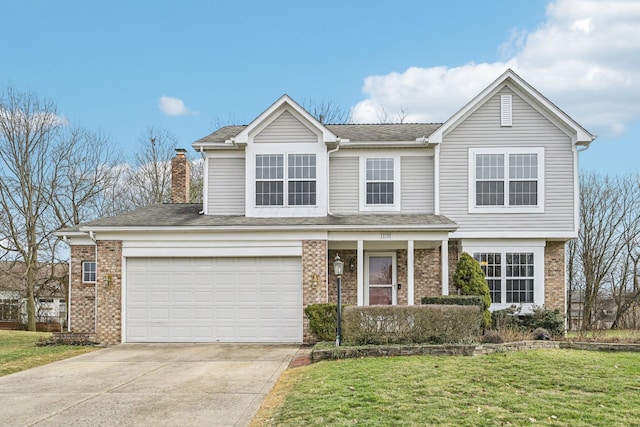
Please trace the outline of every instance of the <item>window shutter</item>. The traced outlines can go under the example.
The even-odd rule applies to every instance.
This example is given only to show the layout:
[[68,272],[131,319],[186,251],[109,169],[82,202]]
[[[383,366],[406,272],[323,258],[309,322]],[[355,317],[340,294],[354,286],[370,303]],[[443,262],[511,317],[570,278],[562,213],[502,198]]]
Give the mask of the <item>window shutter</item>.
[[501,126],[512,126],[512,95],[501,95]]

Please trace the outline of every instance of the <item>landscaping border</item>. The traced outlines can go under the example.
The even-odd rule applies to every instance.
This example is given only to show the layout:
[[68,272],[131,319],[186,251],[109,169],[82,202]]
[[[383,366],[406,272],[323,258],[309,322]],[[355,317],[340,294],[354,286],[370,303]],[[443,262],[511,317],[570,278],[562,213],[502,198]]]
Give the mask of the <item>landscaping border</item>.
[[541,349],[570,349],[619,352],[619,351],[640,352],[640,344],[606,343],[575,342],[565,341],[544,341],[532,340],[498,344],[440,345],[389,345],[369,346],[322,348],[314,347],[311,351],[311,362],[315,363],[324,360],[332,360],[350,358],[379,357],[425,355],[450,356],[476,356],[488,354]]

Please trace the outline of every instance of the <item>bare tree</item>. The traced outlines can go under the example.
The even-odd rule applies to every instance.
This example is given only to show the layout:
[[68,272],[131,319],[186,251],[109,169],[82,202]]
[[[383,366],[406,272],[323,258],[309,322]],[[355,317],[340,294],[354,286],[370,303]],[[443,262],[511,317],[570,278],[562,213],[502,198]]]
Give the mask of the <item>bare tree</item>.
[[139,207],[159,203],[171,202],[171,160],[174,155],[177,144],[177,139],[174,134],[167,130],[149,127],[140,136],[138,142],[139,149],[135,155],[135,167],[130,173],[127,183],[134,206]]
[[594,326],[600,297],[606,294],[611,295],[611,289],[605,289],[607,285],[611,286],[612,276],[632,242],[636,242],[640,234],[640,196],[637,180],[630,177],[612,178],[595,174],[583,174],[581,178],[580,211],[580,230],[575,252],[578,262],[573,261],[571,265],[573,271],[569,271],[570,284],[575,277],[577,267],[583,281],[583,312],[581,329],[586,330]]
[[74,225],[93,217],[91,203],[104,184],[102,171],[106,163],[108,148],[104,138],[71,126],[57,114],[55,105],[29,92],[21,92],[9,87],[0,97],[0,203],[0,209],[3,213],[0,219],[0,251],[6,259],[23,265],[18,279],[26,300],[27,326],[29,330],[35,330],[36,314],[35,301],[36,291],[55,278],[43,271],[55,262],[59,241],[52,233],[60,227]]
[[317,100],[309,98],[302,99],[302,107],[306,110],[318,120],[322,123],[331,124],[345,124],[351,122],[351,113],[350,109],[342,106],[334,102],[335,101],[325,99]]

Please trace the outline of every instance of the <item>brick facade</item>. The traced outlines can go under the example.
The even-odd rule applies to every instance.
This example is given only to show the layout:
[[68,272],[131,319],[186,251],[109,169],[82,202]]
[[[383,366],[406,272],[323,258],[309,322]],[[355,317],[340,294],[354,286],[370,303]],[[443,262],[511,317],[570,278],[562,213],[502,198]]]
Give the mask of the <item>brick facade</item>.
[[[302,284],[303,288],[303,307],[313,304],[327,302],[327,270],[326,266],[327,258],[327,240],[311,240],[302,242],[302,256],[303,278]],[[306,315],[303,315],[303,338],[304,342],[310,342],[313,340]]]
[[96,331],[98,340],[102,344],[117,344],[121,342],[122,319],[121,309],[122,305],[121,284],[122,286],[122,241],[97,241],[98,260],[97,269],[97,303],[98,309],[96,318]]
[[545,268],[545,307],[549,309],[559,309],[564,315],[565,311],[565,242],[561,241],[546,241],[544,260]]
[[95,309],[96,305],[95,294],[95,283],[82,283],[82,262],[87,261],[95,261],[96,249],[95,245],[73,245],[71,248],[70,260],[71,264],[70,317],[70,327],[72,332],[92,333],[95,332]]
[[418,249],[414,251],[414,304],[421,304],[422,297],[429,296],[442,295],[441,264],[441,249],[438,247],[430,249]]

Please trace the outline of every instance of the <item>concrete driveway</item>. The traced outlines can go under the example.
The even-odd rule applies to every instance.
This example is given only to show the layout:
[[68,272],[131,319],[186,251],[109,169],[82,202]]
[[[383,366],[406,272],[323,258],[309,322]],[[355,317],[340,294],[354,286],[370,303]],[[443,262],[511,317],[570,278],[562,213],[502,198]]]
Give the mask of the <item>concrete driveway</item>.
[[0,378],[0,426],[244,426],[248,424],[279,376],[286,368],[297,351],[297,346],[278,345],[223,344],[123,344]]

